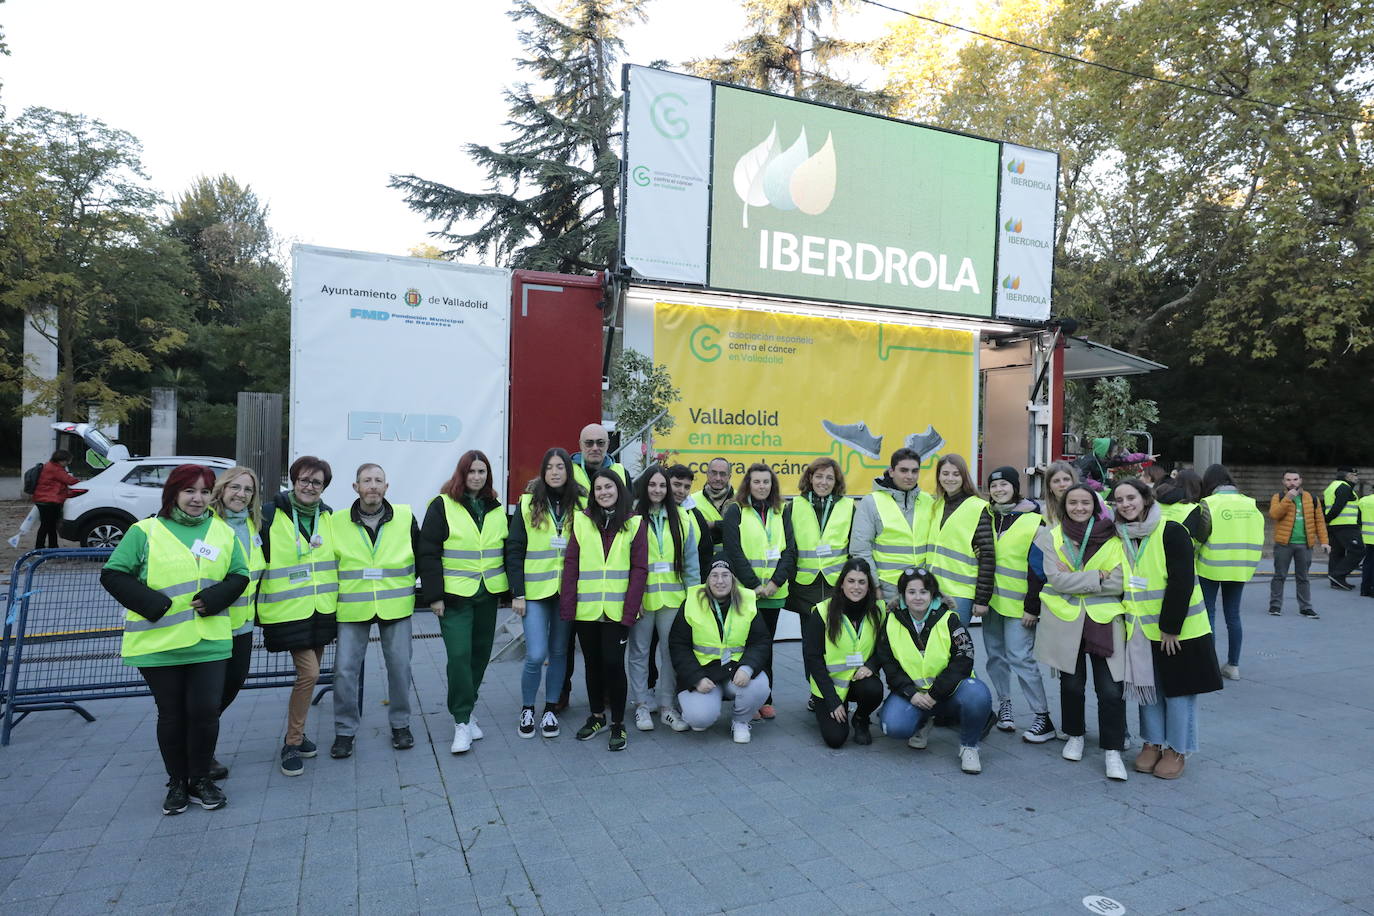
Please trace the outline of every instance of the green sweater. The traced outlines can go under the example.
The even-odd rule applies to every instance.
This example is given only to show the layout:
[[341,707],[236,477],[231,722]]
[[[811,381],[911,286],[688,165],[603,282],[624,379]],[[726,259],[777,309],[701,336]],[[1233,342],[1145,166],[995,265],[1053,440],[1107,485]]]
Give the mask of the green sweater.
[[[232,648],[232,639],[220,640],[204,640],[187,647],[125,658],[123,662],[126,666],[141,667],[171,666],[229,659]],[[141,528],[136,526],[128,529],[104,567],[135,576],[146,585],[147,537]],[[162,517],[156,520],[189,548],[209,531],[211,517],[208,512],[198,525],[184,525]],[[229,573],[248,576],[247,558],[239,539],[235,538]]]

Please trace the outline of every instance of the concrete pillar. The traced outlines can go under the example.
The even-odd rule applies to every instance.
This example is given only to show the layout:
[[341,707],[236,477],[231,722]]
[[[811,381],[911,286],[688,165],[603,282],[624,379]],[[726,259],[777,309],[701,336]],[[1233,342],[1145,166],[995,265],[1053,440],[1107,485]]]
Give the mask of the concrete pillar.
[[[39,381],[52,381],[57,377],[58,353],[56,345],[40,329],[56,334],[55,320],[47,310],[33,312],[24,323],[24,361],[29,373]],[[21,468],[26,469],[49,458],[55,447],[56,433],[50,426],[58,419],[51,411],[29,416],[26,409],[35,399],[34,394],[26,384],[21,398],[26,411],[21,424]],[[78,421],[80,417],[64,417],[63,420]]]
[[1194,445],[1193,462],[1194,470],[1201,475],[1209,465],[1222,463],[1222,436],[1216,435],[1194,436]]
[[151,393],[151,432],[149,453],[154,456],[168,456],[176,454],[177,417],[177,397],[176,390],[172,388],[152,388]]

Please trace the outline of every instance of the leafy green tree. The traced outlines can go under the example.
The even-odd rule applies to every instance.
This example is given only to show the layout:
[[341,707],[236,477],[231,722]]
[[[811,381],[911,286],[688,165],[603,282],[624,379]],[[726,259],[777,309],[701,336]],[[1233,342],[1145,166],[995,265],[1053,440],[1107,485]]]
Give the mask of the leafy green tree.
[[861,110],[885,111],[892,101],[886,92],[870,90],[836,75],[832,67],[838,63],[863,56],[871,50],[867,44],[820,33],[824,24],[835,25],[837,8],[853,5],[839,0],[744,0],[750,32],[730,45],[726,57],[690,60],[686,67],[698,76]]
[[12,396],[19,385],[36,394],[31,411],[57,411],[65,417],[82,417],[88,404],[95,404],[102,417],[119,422],[147,399],[116,383],[121,376],[144,374],[187,342],[187,290],[195,284],[182,247],[160,231],[154,212],[160,198],[146,185],[135,137],[87,117],[33,107],[3,129],[3,162],[22,162],[21,168],[0,170],[0,307],[7,316],[34,320],[58,348],[58,372],[55,380],[38,379],[18,356],[19,340],[7,334],[4,382]]
[[675,419],[671,412],[672,405],[681,399],[680,390],[672,384],[671,374],[665,365],[653,363],[652,358],[632,348],[625,348],[612,365],[608,380],[610,405],[616,418],[618,430],[625,436],[634,435],[652,423],[644,438],[645,446],[651,451],[653,436],[667,434],[675,425]]
[[[505,266],[576,273],[608,269],[614,265],[618,232],[619,128],[621,101],[614,75],[623,46],[619,32],[632,21],[643,18],[643,0],[562,0],[556,13],[545,12],[532,0],[515,0],[510,17],[523,26],[518,39],[527,54],[515,63],[534,76],[536,83],[520,83],[506,92],[513,138],[496,148],[469,143],[467,154],[487,171],[488,187],[475,193],[411,175],[392,175],[390,186],[403,192],[410,208],[443,225],[430,236],[452,246],[445,255],[476,253]],[[482,220],[480,227],[467,233],[458,228],[468,220]]]

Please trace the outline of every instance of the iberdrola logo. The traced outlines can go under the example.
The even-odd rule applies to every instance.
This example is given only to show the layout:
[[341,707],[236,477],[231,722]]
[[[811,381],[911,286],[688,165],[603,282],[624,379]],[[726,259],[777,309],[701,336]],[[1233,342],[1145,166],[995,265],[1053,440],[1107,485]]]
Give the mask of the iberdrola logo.
[[1022,233],[1023,228],[1023,224],[1022,220],[1013,218],[1008,220],[1004,225],[1004,229],[1010,233],[1018,234]]
[[1008,275],[1003,278],[1002,285],[1004,289],[1013,290],[1019,289],[1021,278],[1017,276]]
[[1013,158],[1007,162],[1006,169],[1008,173],[1017,174],[1024,174],[1026,167],[1026,160],[1017,160]]
[[733,174],[733,187],[744,204],[742,222],[744,228],[748,229],[748,208],[769,206],[782,211],[798,210],[812,216],[823,213],[832,202],[836,185],[836,161],[832,134],[828,132],[825,142],[814,155],[810,153],[805,128],[801,129],[795,141],[784,149],[780,143],[775,122],[769,134],[762,143],[746,152],[736,163]]

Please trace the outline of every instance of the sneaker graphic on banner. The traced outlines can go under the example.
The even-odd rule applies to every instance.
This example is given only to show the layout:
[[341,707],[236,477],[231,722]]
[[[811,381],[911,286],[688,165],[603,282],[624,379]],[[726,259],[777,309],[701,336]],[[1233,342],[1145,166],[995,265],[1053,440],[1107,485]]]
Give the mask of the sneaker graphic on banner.
[[875,460],[881,458],[882,436],[874,436],[864,422],[841,424],[822,419],[821,424],[826,433],[839,442]]

